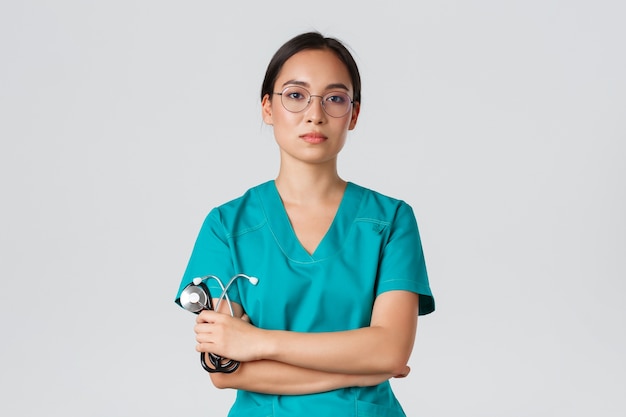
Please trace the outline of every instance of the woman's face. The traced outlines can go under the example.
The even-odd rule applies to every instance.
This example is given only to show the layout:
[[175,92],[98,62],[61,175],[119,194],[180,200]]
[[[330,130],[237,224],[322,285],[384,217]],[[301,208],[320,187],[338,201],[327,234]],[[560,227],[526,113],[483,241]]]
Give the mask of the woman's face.
[[298,113],[290,112],[282,106],[280,95],[265,96],[261,104],[264,122],[273,126],[275,138],[281,150],[281,157],[294,159],[310,163],[322,163],[335,160],[345,143],[348,131],[355,127],[359,112],[359,103],[354,103],[343,117],[330,117],[322,107],[320,96],[339,91],[344,92],[353,97],[352,85],[350,75],[345,65],[331,50],[305,50],[295,54],[285,62],[274,85],[274,93],[280,93],[288,86],[299,86],[305,88],[313,96],[308,107]]

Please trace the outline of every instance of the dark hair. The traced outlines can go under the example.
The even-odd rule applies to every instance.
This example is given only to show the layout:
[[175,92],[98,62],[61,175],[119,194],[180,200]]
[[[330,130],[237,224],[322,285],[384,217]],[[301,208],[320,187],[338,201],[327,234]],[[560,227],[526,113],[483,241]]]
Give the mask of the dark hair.
[[307,32],[299,35],[288,41],[279,48],[272,58],[267,68],[261,91],[261,101],[266,94],[271,97],[274,89],[274,85],[279,74],[285,62],[291,57],[297,53],[304,50],[329,50],[335,53],[337,56],[346,66],[350,75],[353,88],[353,99],[356,103],[361,101],[361,81],[358,67],[353,57],[346,47],[337,39],[325,37],[317,32]]

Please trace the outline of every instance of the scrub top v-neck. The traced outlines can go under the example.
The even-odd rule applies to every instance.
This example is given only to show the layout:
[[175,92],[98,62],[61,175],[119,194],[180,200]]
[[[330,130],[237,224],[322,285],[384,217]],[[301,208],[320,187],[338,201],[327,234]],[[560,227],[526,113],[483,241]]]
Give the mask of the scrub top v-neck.
[[[348,330],[369,326],[375,296],[387,291],[402,290],[419,293],[419,314],[428,314],[434,310],[434,301],[430,289],[417,225],[411,207],[400,201],[348,182],[333,222],[313,253],[309,254],[300,243],[292,227],[274,181],[269,181],[249,190],[242,197],[211,210],[200,231],[177,295],[196,277],[215,275],[225,283],[235,274],[242,273],[258,278],[258,285],[252,285],[245,280],[238,280],[228,292],[230,299],[240,304],[255,326],[266,329],[306,332],[324,332]],[[263,394],[239,390],[229,416],[269,417],[296,416],[404,416],[403,412],[392,391],[389,382],[372,387],[352,387],[318,394],[285,396]],[[221,289],[209,279],[208,284],[213,297],[219,297]]]
[[360,189],[351,183],[347,183],[343,196],[333,220],[329,228],[313,253],[309,254],[299,240],[291,224],[281,198],[273,180],[259,188],[258,196],[266,210],[268,225],[275,235],[278,244],[283,250],[286,256],[296,262],[316,262],[334,256],[341,247],[346,238],[349,227],[356,215],[360,201]]

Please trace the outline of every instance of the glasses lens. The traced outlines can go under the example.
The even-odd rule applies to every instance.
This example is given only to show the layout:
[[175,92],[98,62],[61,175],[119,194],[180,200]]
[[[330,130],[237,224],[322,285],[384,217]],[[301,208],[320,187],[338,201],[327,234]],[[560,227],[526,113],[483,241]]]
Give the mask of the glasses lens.
[[349,111],[351,104],[351,99],[346,93],[342,92],[332,92],[325,95],[322,100],[323,107],[328,115],[334,117],[341,117],[345,115]]
[[282,103],[286,110],[293,112],[298,112],[302,111],[307,107],[310,100],[310,95],[308,91],[303,88],[295,86],[288,87],[282,92],[281,99]]
[[[286,110],[296,113],[305,110],[308,106],[311,100],[311,94],[305,89],[298,86],[292,86],[284,89],[281,95],[281,101]],[[335,92],[331,92],[321,97],[321,103],[326,113],[332,117],[341,117],[345,115],[349,112],[352,103],[352,99],[344,92],[339,91]]]

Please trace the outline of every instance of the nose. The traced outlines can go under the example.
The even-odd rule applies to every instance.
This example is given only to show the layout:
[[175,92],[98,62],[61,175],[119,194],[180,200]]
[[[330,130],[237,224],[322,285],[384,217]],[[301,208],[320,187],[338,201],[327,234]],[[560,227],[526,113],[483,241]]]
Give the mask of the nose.
[[[322,103],[323,97],[318,95],[311,95],[309,99],[309,104],[307,110],[306,108],[307,114],[307,121],[318,124],[324,122],[327,116]],[[319,103],[316,103],[314,100],[315,97],[320,98]]]

